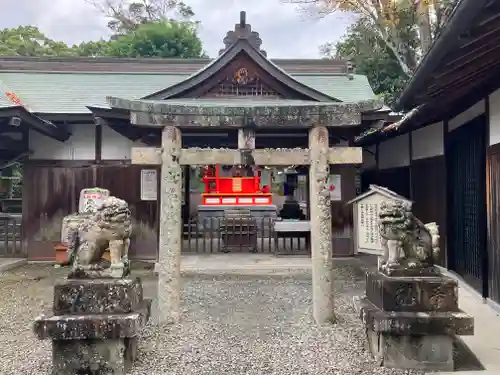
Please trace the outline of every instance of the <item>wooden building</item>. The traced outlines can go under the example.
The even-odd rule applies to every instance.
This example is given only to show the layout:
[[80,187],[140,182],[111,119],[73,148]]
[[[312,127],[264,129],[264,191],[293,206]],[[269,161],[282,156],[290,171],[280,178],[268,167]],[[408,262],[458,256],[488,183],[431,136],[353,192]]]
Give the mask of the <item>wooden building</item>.
[[[130,122],[130,111],[110,107],[105,98],[158,100],[177,99],[187,105],[191,102],[216,101],[218,106],[226,99],[229,107],[237,100],[249,104],[279,102],[282,107],[297,103],[326,102],[357,106],[358,115],[355,122],[348,118],[329,137],[330,146],[352,146],[354,136],[375,122],[386,119],[388,110],[382,109],[365,76],[353,74],[346,62],[331,60],[268,59],[261,47],[260,35],[251,29],[244,19],[224,39],[225,45],[217,59],[145,59],[0,57],[0,120],[3,134],[0,140],[0,157],[4,160],[18,159],[24,162],[23,219],[23,255],[31,259],[53,259],[55,243],[59,241],[62,217],[76,210],[79,193],[82,188],[97,186],[111,190],[112,194],[127,200],[131,205],[137,229],[132,242],[131,257],[154,260],[157,255],[158,201],[141,200],[140,187],[141,165],[130,165],[132,146],[161,146],[161,130],[136,126]],[[182,147],[237,147],[238,137],[236,130],[220,126],[202,130],[182,129]],[[283,129],[279,131],[262,129],[257,131],[256,148],[308,147],[308,129]],[[332,168],[342,175],[343,192],[342,201],[347,201],[355,195],[355,166],[338,166]],[[185,173],[187,186],[185,218],[196,209],[198,192],[196,181],[189,182],[190,173]]]
[[358,137],[356,143],[374,151],[374,156],[369,163],[372,170],[365,174],[365,179],[387,187],[415,201],[416,215],[424,221],[437,221],[440,226],[442,245],[442,265],[457,273],[491,303],[500,303],[500,234],[499,229],[500,187],[500,62],[498,58],[500,51],[500,5],[498,1],[484,0],[462,0],[456,6],[441,34],[423,60],[394,108],[407,113],[401,120],[381,129],[373,129]]

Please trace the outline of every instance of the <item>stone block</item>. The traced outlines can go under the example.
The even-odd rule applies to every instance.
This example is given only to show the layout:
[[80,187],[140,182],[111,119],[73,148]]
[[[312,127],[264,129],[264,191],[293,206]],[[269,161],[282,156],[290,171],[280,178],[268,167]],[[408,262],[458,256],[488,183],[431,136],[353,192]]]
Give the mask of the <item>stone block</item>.
[[363,322],[367,328],[376,332],[394,335],[474,335],[474,317],[461,311],[439,312],[441,311],[421,312],[404,312],[384,311],[372,304],[366,297],[360,300],[359,314]]
[[136,279],[74,279],[57,281],[54,287],[53,315],[74,315],[103,314],[125,314],[130,313],[142,308],[143,296],[142,286],[140,281],[137,277]]
[[377,307],[383,310],[389,311],[426,312],[445,312],[449,311],[454,312],[458,312],[458,286],[456,281],[448,277],[443,276],[429,277],[392,277],[379,272],[368,272],[366,279],[366,295],[369,301]]
[[150,301],[146,300],[138,311],[126,314],[108,314],[98,315],[94,314],[82,315],[60,315],[48,317],[42,316],[35,319],[34,328],[35,335],[41,340],[48,338],[56,340],[112,339],[137,337],[145,325],[150,314]]
[[103,375],[125,375],[130,369],[133,362],[137,356],[137,338],[122,338],[120,339],[98,340],[53,340],[52,344],[53,352],[53,366],[52,375],[96,374]]
[[414,369],[426,371],[454,371],[453,346],[453,337],[448,335],[394,335],[368,330],[367,332],[370,351],[383,366],[390,368],[397,368]]

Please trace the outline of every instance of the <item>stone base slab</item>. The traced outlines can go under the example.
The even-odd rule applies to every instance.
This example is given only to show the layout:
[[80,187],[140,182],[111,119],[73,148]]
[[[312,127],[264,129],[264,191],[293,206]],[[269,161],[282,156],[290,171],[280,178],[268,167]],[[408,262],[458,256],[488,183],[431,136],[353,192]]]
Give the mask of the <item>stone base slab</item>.
[[395,277],[437,277],[441,275],[440,270],[436,267],[432,265],[425,265],[412,268],[404,264],[393,266],[387,267],[383,265],[380,271],[388,276]]
[[151,300],[144,300],[141,309],[136,312],[125,314],[110,314],[64,315],[58,315],[49,317],[43,316],[36,318],[34,324],[34,332],[40,341],[47,338],[55,340],[112,339],[137,337],[145,325],[150,315]]
[[458,304],[458,285],[456,280],[445,276],[429,277],[391,277],[379,272],[368,272],[366,276],[366,296],[369,301],[381,310],[392,311],[423,312],[441,311],[442,312],[459,311]]
[[53,364],[52,375],[98,374],[101,375],[125,375],[130,369],[137,356],[137,338],[119,338],[121,339],[99,340],[52,340],[53,356]]
[[71,279],[59,280],[55,283],[54,290],[54,296],[53,311],[54,315],[65,315],[106,314],[127,314],[141,309],[143,301],[143,289],[139,278],[131,279],[101,279],[87,280]]
[[407,336],[382,333],[367,329],[367,337],[371,354],[385,367],[394,368],[414,369],[426,371],[454,371],[453,346],[453,337],[446,335],[415,335]]
[[453,312],[403,312],[385,311],[373,305],[366,297],[357,301],[357,307],[360,317],[367,329],[380,333],[396,335],[474,335],[474,317],[461,311]]

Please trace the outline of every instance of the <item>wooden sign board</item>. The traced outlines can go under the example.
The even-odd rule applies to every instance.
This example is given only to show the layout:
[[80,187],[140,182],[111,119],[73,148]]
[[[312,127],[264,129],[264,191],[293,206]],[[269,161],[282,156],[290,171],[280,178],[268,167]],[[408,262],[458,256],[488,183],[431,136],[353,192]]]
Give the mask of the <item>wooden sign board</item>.
[[158,184],[157,171],[156,169],[141,169],[140,189],[141,201],[157,201],[157,188]]
[[80,193],[79,206],[78,213],[88,213],[95,212],[100,205],[101,205],[103,201],[111,195],[109,190],[96,187],[92,188],[82,189]]
[[353,205],[354,218],[355,252],[367,253],[382,256],[383,252],[381,238],[378,225],[379,219],[380,206],[382,202],[401,200],[404,201],[409,201],[409,200],[388,189],[371,184],[369,191],[348,202]]
[[331,201],[340,201],[342,200],[341,179],[341,175],[337,174],[330,174],[329,177],[328,182],[328,186],[329,188]]

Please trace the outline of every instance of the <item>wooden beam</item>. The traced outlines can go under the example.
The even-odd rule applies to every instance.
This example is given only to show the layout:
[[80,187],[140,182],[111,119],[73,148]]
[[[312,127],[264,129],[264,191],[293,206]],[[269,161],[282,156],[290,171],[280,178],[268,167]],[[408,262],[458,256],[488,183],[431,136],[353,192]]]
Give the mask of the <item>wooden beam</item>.
[[25,140],[21,139],[15,139],[6,135],[2,135],[1,137],[0,135],[0,149],[4,150],[13,151],[24,152],[28,151],[28,148],[26,143]]
[[[442,71],[447,71],[462,66],[464,62],[466,63],[470,61],[474,58],[478,57],[478,55],[484,54],[484,51],[488,51],[495,48],[498,44],[500,40],[500,33],[498,33],[499,30],[495,30],[494,34],[492,34],[492,38],[485,42],[481,43],[474,44],[474,48],[463,48],[459,49],[457,53],[454,54],[446,64]],[[438,75],[433,77],[439,77]]]
[[496,59],[491,59],[488,63],[482,64],[480,68],[476,66],[474,70],[469,75],[465,75],[456,80],[444,85],[433,91],[428,92],[428,97],[436,97],[446,92],[452,92],[456,93],[458,89],[459,90],[468,90],[467,88],[473,85],[477,85],[481,79],[485,79],[494,76],[493,71],[500,66],[500,62]]
[[[458,78],[464,77],[469,74],[474,72],[482,67],[487,67],[491,65],[489,64],[495,63],[498,59],[499,43],[490,49],[487,49],[474,57],[473,61],[467,61],[461,64],[449,71],[440,75],[433,76],[433,84],[429,85],[428,90],[426,91],[430,92],[434,89],[442,87],[451,83]],[[484,56],[486,58],[483,60],[480,58]]]
[[[244,163],[240,151],[232,149],[190,148],[191,149],[181,149],[179,160],[180,165],[211,165],[215,164],[226,165],[236,165]],[[310,149],[257,149],[252,151],[252,154],[256,165],[282,166],[297,165],[310,165]],[[362,164],[362,147],[332,147],[327,150],[327,159],[329,164]],[[131,152],[132,164],[147,165],[161,165],[162,153],[161,148],[147,147],[133,147]]]

